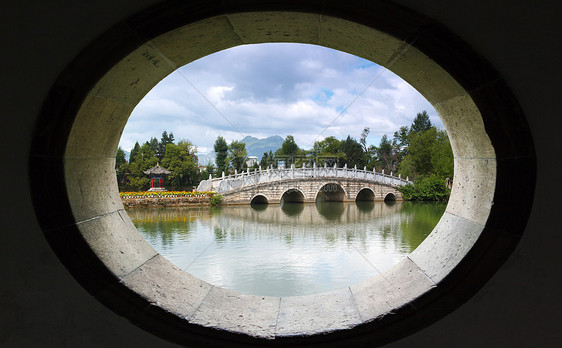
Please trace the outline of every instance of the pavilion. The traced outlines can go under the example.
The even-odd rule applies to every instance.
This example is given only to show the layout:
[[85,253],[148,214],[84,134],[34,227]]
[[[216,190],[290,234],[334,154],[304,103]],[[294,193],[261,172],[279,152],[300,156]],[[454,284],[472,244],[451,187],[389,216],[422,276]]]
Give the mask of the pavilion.
[[166,169],[162,167],[157,163],[157,165],[143,172],[150,177],[151,183],[151,187],[148,191],[168,191],[163,187],[165,175],[172,173]]

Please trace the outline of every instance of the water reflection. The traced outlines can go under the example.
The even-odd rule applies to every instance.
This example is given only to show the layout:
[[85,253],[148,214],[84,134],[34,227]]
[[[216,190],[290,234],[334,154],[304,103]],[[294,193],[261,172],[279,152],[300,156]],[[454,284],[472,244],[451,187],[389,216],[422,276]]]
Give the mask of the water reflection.
[[280,205],[282,212],[288,217],[292,217],[300,215],[303,211],[305,206],[303,203],[293,202],[282,202]]
[[405,202],[390,204],[379,202],[321,202],[316,204],[290,203],[278,205],[224,206],[217,208],[202,207],[192,208],[136,208],[128,210],[129,215],[141,233],[156,250],[176,264],[194,275],[215,285],[257,295],[282,296],[305,295],[343,288],[373,276],[397,263],[415,249],[431,231],[445,209],[445,204],[432,204]]
[[346,207],[343,202],[331,202],[323,200],[318,200],[315,204],[318,212],[321,216],[328,220],[339,220],[344,213]]

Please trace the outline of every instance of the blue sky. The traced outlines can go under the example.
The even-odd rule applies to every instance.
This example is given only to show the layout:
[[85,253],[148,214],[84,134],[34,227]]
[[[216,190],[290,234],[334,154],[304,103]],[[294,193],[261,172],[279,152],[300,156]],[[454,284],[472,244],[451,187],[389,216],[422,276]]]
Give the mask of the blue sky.
[[417,112],[426,110],[434,124],[442,128],[442,124],[434,109],[415,89],[390,71],[371,62],[342,52],[314,45],[274,43],[239,46],[207,56],[178,69],[155,86],[135,108],[123,132],[119,146],[129,152],[136,140],[141,143],[153,137],[160,139],[162,131],[173,132],[176,140],[188,139],[198,147],[200,153],[209,153],[218,134],[229,141],[239,140],[248,135],[260,138],[276,135],[282,136],[293,135],[301,148],[310,148],[315,141],[331,135],[341,139],[349,135],[358,139],[364,127],[370,127],[369,143],[378,145],[383,134],[390,136],[403,125],[410,125]]

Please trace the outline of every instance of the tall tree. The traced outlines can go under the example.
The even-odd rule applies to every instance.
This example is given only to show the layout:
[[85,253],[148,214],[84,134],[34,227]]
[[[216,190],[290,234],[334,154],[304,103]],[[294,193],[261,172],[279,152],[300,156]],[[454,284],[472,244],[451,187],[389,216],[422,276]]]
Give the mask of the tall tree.
[[410,134],[410,141],[409,152],[400,164],[400,173],[411,178],[426,177],[434,174],[443,180],[447,177],[453,178],[453,156],[449,141],[446,132],[432,127],[424,132]]
[[276,162],[275,157],[272,151],[271,150],[268,152],[264,152],[260,162],[260,166],[264,169],[268,168],[273,165],[275,168],[276,166]]
[[177,145],[170,143],[166,145],[166,154],[162,160],[162,165],[172,172],[167,179],[171,188],[178,189],[192,189],[194,185],[198,184],[200,177],[197,160],[197,156],[195,154],[196,148],[189,140],[180,140]]
[[342,142],[333,136],[330,136],[320,141],[316,141],[313,146],[312,152],[314,159],[318,166],[322,166],[325,164],[329,166],[333,166],[335,164],[339,164],[340,160],[344,157],[344,153],[342,152],[341,147]]
[[293,135],[288,135],[284,141],[281,146],[275,153],[275,157],[281,158],[285,160],[285,165],[288,166],[294,163],[295,158],[299,152],[299,148],[294,139]]
[[140,145],[137,140],[134,146],[130,153],[129,159],[129,163],[133,163],[137,161],[137,158],[140,153],[140,149],[141,149]]
[[161,159],[159,151],[160,149],[158,140],[154,137],[151,137],[151,138],[148,143],[149,143],[150,148],[161,161]]
[[355,139],[348,135],[348,137],[341,143],[341,147],[342,151],[345,155],[344,159],[345,163],[350,168],[356,166],[361,169],[365,166],[365,153],[360,143],[355,140]]
[[229,154],[228,159],[231,167],[239,172],[245,169],[247,158],[247,152],[245,147],[245,143],[238,141],[232,141],[229,147]]
[[388,139],[387,135],[385,133],[381,139],[379,146],[376,149],[377,158],[376,162],[378,166],[385,170],[386,174],[395,170],[396,163],[392,143]]
[[424,132],[430,129],[432,126],[429,116],[425,110],[421,111],[423,112],[417,113],[417,114],[410,128],[410,133],[413,133]]
[[124,164],[128,161],[126,161],[126,156],[124,150],[119,146],[116,153],[116,159],[115,166],[117,170]]
[[168,144],[174,144],[175,141],[173,133],[171,131],[168,135],[167,131],[163,131],[160,142],[158,145],[158,151],[156,152],[159,159],[163,159],[165,155],[166,147]]
[[217,175],[222,175],[222,172],[226,172],[228,162],[227,161],[228,151],[229,147],[226,141],[222,136],[218,136],[214,144],[214,149],[216,157],[215,158],[215,162],[218,169]]

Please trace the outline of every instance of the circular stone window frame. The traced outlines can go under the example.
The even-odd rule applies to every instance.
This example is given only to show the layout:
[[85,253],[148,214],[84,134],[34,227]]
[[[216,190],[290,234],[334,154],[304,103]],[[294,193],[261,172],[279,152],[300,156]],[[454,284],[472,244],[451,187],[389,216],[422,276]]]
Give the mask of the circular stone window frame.
[[[169,3],[149,9],[118,24],[94,41],[60,74],[44,104],[35,129],[29,163],[32,198],[40,226],[55,253],[80,284],[107,307],[145,330],[179,344],[300,345],[355,343],[385,344],[421,329],[455,310],[477,292],[510,255],[522,235],[531,209],[534,191],[536,162],[532,138],[524,116],[506,83],[493,68],[455,35],[425,16],[386,2],[340,1],[257,2],[240,0],[235,2]],[[153,250],[135,229],[121,203],[115,178],[115,153],[122,130],[134,106],[159,81],[179,67],[208,54],[237,45],[269,42],[292,42],[316,44],[347,52],[386,66],[417,89],[437,110],[448,132],[454,154],[455,180],[447,210],[431,234],[412,254],[382,275],[338,291],[308,296],[280,298],[242,294],[208,284],[182,271]]]

